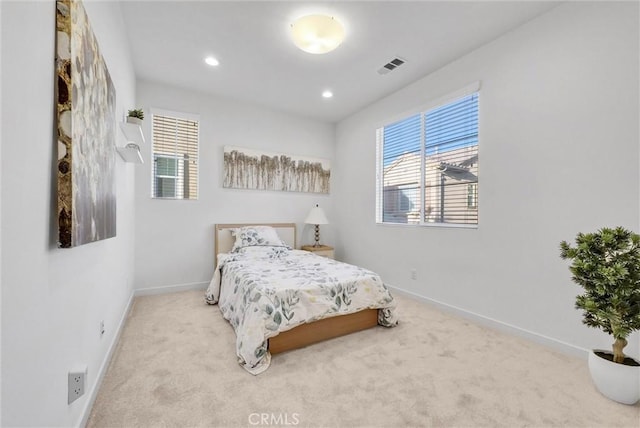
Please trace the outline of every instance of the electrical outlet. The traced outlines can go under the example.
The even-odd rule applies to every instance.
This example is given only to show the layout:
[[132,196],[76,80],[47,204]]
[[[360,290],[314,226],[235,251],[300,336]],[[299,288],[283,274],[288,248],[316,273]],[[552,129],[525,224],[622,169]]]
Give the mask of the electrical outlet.
[[105,328],[104,321],[103,319],[100,323],[100,336],[102,337],[104,335],[105,331]]
[[417,280],[417,270],[415,269],[411,269],[410,273],[412,281],[413,280]]
[[84,394],[85,388],[86,369],[83,371],[70,371],[68,374],[68,404],[70,404]]

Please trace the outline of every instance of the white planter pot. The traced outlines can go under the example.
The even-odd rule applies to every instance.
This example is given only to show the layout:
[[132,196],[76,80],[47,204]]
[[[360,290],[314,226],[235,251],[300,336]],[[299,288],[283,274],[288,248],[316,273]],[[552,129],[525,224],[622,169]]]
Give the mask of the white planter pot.
[[632,405],[640,400],[640,366],[630,366],[613,362],[601,357],[596,354],[596,352],[611,354],[611,351],[598,350],[592,350],[589,354],[588,364],[593,381],[600,393],[613,400],[625,404]]
[[134,124],[141,125],[142,124],[142,120],[136,117],[132,117],[128,116],[127,117],[126,119],[128,123],[132,123]]

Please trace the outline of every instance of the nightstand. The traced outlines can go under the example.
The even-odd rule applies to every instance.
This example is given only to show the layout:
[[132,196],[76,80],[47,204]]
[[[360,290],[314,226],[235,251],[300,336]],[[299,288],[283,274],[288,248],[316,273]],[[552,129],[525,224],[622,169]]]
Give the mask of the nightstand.
[[317,255],[327,257],[333,259],[334,259],[334,248],[330,246],[322,245],[316,247],[312,245],[303,245],[301,248],[302,250],[312,252]]

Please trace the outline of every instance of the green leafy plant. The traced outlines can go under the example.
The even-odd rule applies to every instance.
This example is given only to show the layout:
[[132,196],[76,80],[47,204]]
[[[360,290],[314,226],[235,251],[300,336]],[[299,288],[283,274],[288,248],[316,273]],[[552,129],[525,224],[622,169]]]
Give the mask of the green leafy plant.
[[613,362],[624,364],[625,356],[622,349],[628,344],[626,339],[632,332],[640,329],[640,236],[621,227],[613,228],[603,228],[595,233],[578,233],[575,239],[575,248],[565,241],[560,242],[560,258],[571,260],[570,269],[573,281],[583,287],[585,293],[577,296],[575,308],[583,310],[583,323],[590,327],[599,328],[613,336]]
[[128,110],[128,116],[131,117],[138,118],[141,120],[145,119],[144,118],[144,113],[142,109],[131,109],[133,110]]

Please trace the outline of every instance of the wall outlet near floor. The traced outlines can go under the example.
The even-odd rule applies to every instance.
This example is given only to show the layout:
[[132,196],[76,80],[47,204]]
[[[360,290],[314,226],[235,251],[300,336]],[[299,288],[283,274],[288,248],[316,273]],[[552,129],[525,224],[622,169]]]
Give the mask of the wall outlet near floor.
[[85,366],[84,368],[73,370],[68,373],[68,404],[70,404],[83,395],[85,391],[85,382],[87,370]]
[[411,269],[410,271],[410,275],[412,280],[417,280],[417,270],[415,269]]
[[102,337],[104,335],[105,331],[105,328],[104,321],[103,319],[100,323],[100,336]]

